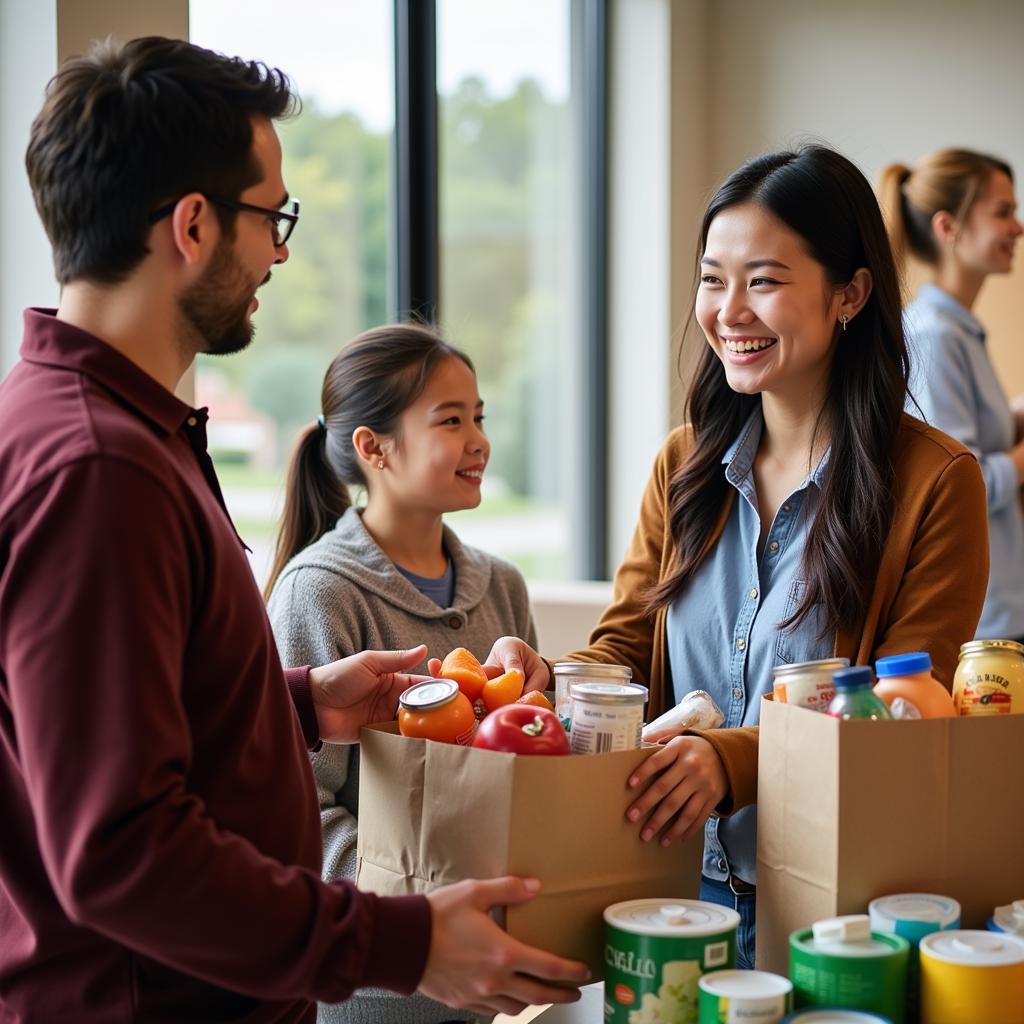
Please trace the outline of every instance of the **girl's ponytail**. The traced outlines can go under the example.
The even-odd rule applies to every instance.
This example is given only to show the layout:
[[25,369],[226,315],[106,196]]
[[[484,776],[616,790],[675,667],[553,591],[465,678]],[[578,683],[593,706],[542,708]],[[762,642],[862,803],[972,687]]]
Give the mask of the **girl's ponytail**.
[[264,591],[264,598],[268,601],[274,585],[285,566],[296,554],[330,530],[352,503],[348,489],[329,465],[326,456],[326,429],[318,423],[307,428],[301,436],[292,454],[287,476],[284,510],[276,544],[272,567]]

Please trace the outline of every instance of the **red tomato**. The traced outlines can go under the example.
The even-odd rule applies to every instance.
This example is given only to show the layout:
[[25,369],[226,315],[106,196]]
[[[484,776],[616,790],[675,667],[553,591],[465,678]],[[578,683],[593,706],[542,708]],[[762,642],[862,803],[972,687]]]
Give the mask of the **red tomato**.
[[570,745],[568,735],[555,713],[546,709],[525,704],[514,703],[499,707],[490,713],[480,724],[473,742],[474,747],[518,754],[539,755],[569,755]]

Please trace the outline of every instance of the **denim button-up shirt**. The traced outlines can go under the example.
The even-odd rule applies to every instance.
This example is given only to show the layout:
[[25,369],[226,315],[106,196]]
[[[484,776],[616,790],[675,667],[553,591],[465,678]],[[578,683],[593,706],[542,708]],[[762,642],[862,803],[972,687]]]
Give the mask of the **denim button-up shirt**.
[[1007,452],[1015,444],[1015,420],[987,352],[985,331],[980,322],[957,300],[933,284],[925,284],[905,311],[904,318],[911,358],[910,398],[906,410],[959,440],[978,456],[986,486],[989,523],[990,577],[977,638],[1016,638],[1024,636],[1024,519],[1020,503],[1020,488],[1015,466]]
[[[727,482],[738,492],[721,535],[682,594],[670,605],[667,621],[667,644],[672,682],[676,700],[695,688],[709,691],[725,715],[724,727],[758,725],[761,697],[772,689],[774,665],[832,657],[834,637],[819,638],[821,623],[818,613],[811,613],[798,627],[783,631],[779,627],[799,605],[804,591],[801,569],[808,526],[815,513],[828,454],[779,507],[759,559],[758,544],[761,528],[752,469],[764,424],[760,408],[750,418],[723,458]],[[750,806],[725,819],[710,818],[705,830],[704,875],[724,881],[731,873],[749,882],[756,882],[756,807]]]

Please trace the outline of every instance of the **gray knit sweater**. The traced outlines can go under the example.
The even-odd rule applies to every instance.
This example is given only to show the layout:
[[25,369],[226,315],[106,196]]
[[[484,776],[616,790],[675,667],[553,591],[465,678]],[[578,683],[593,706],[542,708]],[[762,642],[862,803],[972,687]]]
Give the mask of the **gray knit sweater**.
[[[536,648],[537,641],[525,583],[515,566],[463,544],[447,526],[443,542],[454,567],[455,593],[452,607],[443,610],[403,577],[366,531],[358,511],[351,507],[329,533],[294,557],[281,572],[269,600],[269,614],[284,667],[322,664],[367,649],[402,649],[426,642],[430,656],[444,657],[453,647],[466,647],[483,661],[497,637],[517,635]],[[319,797],[324,849],[323,878],[355,878],[358,805],[358,747],[326,744],[311,756]],[[360,991],[348,1003],[319,1007],[318,1022],[363,1024],[437,1024],[444,1021],[477,1019],[416,995],[406,1000],[386,991],[369,989]],[[411,671],[426,672],[425,663]]]

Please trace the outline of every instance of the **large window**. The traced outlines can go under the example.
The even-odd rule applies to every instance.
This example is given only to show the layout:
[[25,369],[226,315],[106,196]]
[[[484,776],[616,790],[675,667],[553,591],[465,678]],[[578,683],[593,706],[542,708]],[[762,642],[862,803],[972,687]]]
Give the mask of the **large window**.
[[239,5],[229,0],[190,0],[190,38],[198,45],[263,61],[288,73],[304,102],[301,116],[280,125],[286,186],[302,203],[302,219],[290,244],[290,257],[261,295],[254,342],[243,354],[224,358],[200,357],[196,371],[196,402],[211,407],[209,441],[229,506],[241,534],[253,549],[253,568],[261,583],[268,572],[290,450],[300,429],[317,417],[323,373],[336,352],[359,331],[389,319],[390,159],[394,104],[392,4],[378,0],[356,4],[319,0],[248,0],[241,18]]
[[[581,442],[581,324],[579,123],[575,67],[579,46],[572,19],[579,0],[437,0],[435,31],[414,44],[436,50],[436,79],[437,98],[439,317],[443,331],[470,354],[477,367],[493,449],[480,508],[453,516],[453,526],[469,542],[511,559],[531,578],[564,579],[579,572],[580,474],[587,461]],[[238,530],[254,549],[254,572],[265,579],[281,506],[285,468],[295,436],[318,412],[320,383],[329,360],[359,330],[395,318],[395,267],[402,253],[390,251],[397,203],[391,158],[395,127],[395,0],[364,0],[360,5],[323,0],[291,0],[283,18],[278,0],[250,0],[243,19],[229,0],[190,0],[191,39],[198,44],[278,65],[291,76],[305,104],[300,118],[280,126],[287,188],[302,200],[302,220],[291,243],[289,263],[277,271],[256,316],[257,340],[242,356],[201,359],[197,365],[196,400],[211,407],[210,444]]]
[[454,527],[470,541],[510,558],[531,578],[565,578],[571,571],[570,506],[578,452],[575,409],[577,250],[575,170],[576,138],[572,90],[570,0],[528,0],[482,4],[473,0],[437,0],[437,80],[439,104],[440,304],[442,322],[449,335],[469,352],[477,368],[492,450],[481,508],[453,516]]

